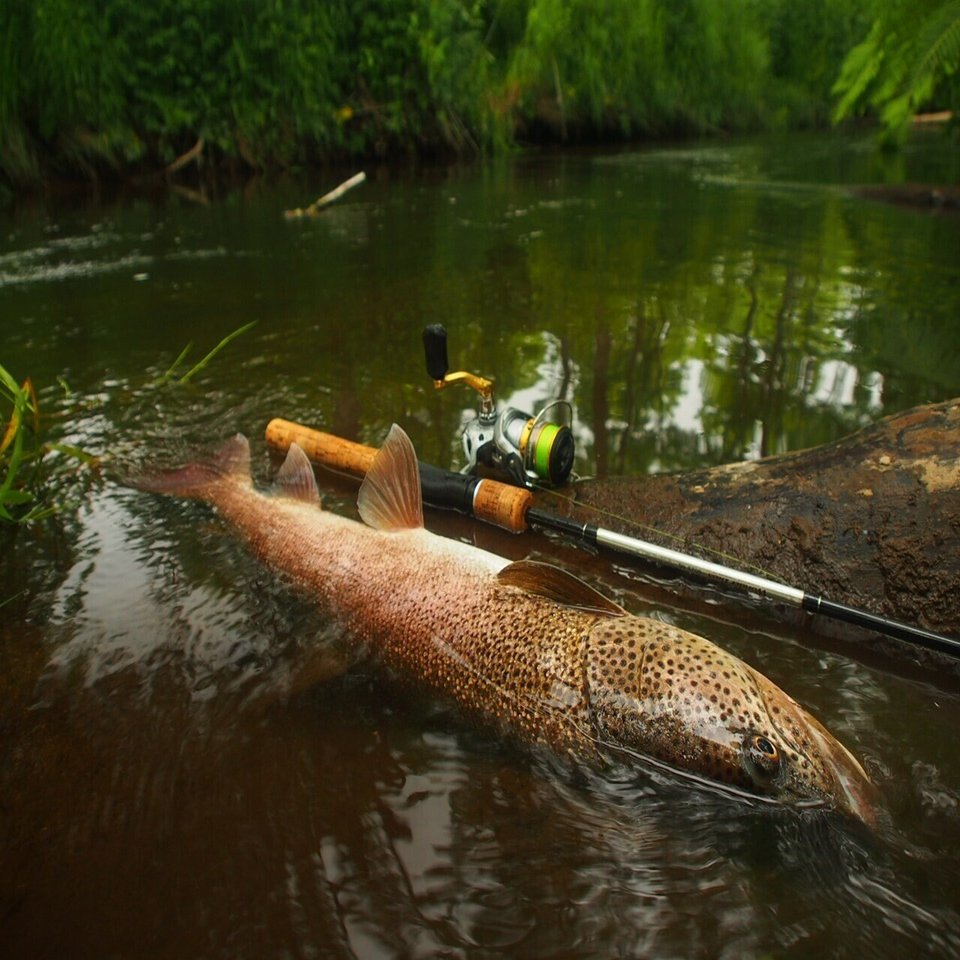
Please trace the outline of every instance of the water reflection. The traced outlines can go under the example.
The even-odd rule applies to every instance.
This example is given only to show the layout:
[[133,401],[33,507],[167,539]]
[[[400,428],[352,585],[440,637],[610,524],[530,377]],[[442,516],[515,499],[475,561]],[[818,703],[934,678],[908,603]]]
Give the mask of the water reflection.
[[830,816],[740,804],[705,789],[692,790],[663,773],[642,771],[622,780],[574,776],[550,760],[513,753],[485,735],[464,730],[451,713],[430,711],[361,670],[254,717],[225,710],[222,703],[184,700],[179,683],[158,668],[144,697],[142,672],[122,671],[83,694],[65,688],[16,731],[29,750],[19,767],[21,785],[43,777],[43,794],[11,792],[13,851],[5,894],[20,890],[19,906],[7,921],[7,942],[15,955],[66,950],[77,957],[113,952],[254,956],[277,952],[323,956],[434,955],[445,952],[526,957],[609,954],[709,956],[849,955],[845,945],[892,956],[922,943],[927,956],[951,956],[960,944],[948,890],[932,891],[890,839],[866,836]]
[[[803,190],[780,191],[756,149],[723,149],[558,158],[545,174],[538,164],[499,166],[428,189],[372,177],[365,197],[314,222],[284,223],[271,206],[283,196],[201,210],[188,206],[135,206],[105,227],[98,221],[52,242],[23,232],[0,263],[47,265],[48,277],[12,265],[9,305],[24,321],[11,336],[9,360],[50,381],[60,374],[84,390],[96,389],[104,365],[123,371],[131,359],[163,368],[191,340],[197,355],[250,319],[260,325],[232,350],[247,377],[276,402],[368,439],[405,414],[429,423],[433,441],[426,454],[444,462],[456,455],[454,404],[433,402],[423,370],[418,333],[426,322],[445,322],[458,363],[496,376],[501,394],[542,401],[569,392],[584,430],[577,469],[589,475],[679,468],[808,446],[846,433],[882,413],[960,390],[951,278],[955,270],[954,222],[865,204],[829,186],[808,183]],[[58,293],[65,275],[73,277],[69,302]],[[703,171],[726,171],[723,186],[703,177]]]

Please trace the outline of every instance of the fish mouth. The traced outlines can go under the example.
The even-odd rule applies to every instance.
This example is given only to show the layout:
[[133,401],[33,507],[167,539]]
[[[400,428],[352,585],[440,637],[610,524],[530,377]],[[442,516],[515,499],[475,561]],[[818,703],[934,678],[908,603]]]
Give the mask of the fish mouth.
[[[873,828],[877,823],[877,790],[857,758],[817,720],[790,697],[766,681],[757,684],[767,713],[779,735],[798,752],[805,753],[822,768],[824,782],[812,784],[803,791],[811,801],[810,792],[835,808]],[[795,735],[801,730],[809,737],[814,748],[812,752],[802,750],[795,737],[788,733],[790,727]],[[773,692],[779,692],[781,696],[777,698]],[[772,719],[779,715],[779,721]]]
[[872,828],[877,825],[876,789],[861,765],[849,750],[815,723],[811,725],[810,732],[820,751],[833,778],[836,788],[833,798],[839,808],[857,818]]

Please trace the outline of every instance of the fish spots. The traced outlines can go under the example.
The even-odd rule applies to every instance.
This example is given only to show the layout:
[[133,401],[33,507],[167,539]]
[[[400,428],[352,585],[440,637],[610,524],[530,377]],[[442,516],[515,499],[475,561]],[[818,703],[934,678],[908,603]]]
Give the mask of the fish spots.
[[[550,596],[564,578],[552,577],[547,593],[525,590],[522,575],[500,581],[496,575],[510,565],[474,549],[435,537],[422,529],[380,533],[349,520],[279,498],[265,498],[246,485],[218,486],[214,503],[265,563],[283,572],[342,623],[361,649],[369,647],[391,674],[436,695],[454,698],[466,715],[495,726],[521,742],[547,745],[558,753],[596,759],[596,742],[618,745],[729,783],[751,782],[744,763],[744,745],[751,735],[762,736],[779,751],[782,771],[762,788],[786,796],[828,796],[841,803],[866,780],[858,764],[819,724],[769,681],[707,640],[653,619],[626,616],[609,606],[598,612],[561,604]],[[754,741],[765,763],[763,746]]]
[[[805,727],[811,720],[772,684],[741,661],[699,637],[660,623],[635,617],[599,621],[586,637],[584,660],[588,705],[598,738],[607,743],[617,743],[746,790],[780,796],[817,796],[826,793],[824,773],[810,758],[813,742]],[[790,733],[784,737],[779,728],[790,715]]]

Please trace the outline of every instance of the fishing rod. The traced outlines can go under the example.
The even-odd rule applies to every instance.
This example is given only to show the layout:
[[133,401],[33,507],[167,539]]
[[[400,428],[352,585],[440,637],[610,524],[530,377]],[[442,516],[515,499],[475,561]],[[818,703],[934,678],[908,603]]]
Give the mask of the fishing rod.
[[[712,580],[719,580],[820,616],[848,623],[960,659],[960,641],[934,632],[833,601],[766,578],[601,527],[560,516],[534,505],[532,491],[492,479],[448,471],[420,462],[420,471],[423,501],[428,505],[457,511],[517,533],[532,529],[556,531],[589,545],[637,557]],[[362,477],[370,467],[378,450],[277,417],[266,426],[266,443],[279,451],[286,451],[295,441],[315,464]]]

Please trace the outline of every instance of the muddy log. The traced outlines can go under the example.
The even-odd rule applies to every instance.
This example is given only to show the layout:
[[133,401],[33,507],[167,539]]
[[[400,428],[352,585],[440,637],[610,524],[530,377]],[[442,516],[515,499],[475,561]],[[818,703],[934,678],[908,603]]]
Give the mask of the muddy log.
[[[765,575],[817,595],[960,638],[960,399],[918,407],[882,420],[842,440],[803,451],[687,473],[581,481],[571,488],[574,504],[544,500],[554,510],[634,536],[718,560],[710,551],[721,551],[727,564],[765,571]],[[683,539],[683,544],[650,531],[650,526]],[[628,517],[645,526],[638,528],[615,517]]]
[[953,185],[939,185],[909,183],[896,185],[874,184],[849,188],[851,193],[862,198],[881,201],[901,206],[933,210],[960,211],[960,187]]

